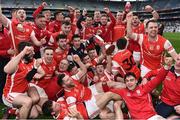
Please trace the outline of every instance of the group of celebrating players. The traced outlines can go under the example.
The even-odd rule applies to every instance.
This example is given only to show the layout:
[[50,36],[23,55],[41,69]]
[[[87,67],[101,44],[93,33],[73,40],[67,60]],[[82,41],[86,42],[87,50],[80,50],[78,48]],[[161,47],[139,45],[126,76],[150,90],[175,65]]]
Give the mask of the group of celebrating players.
[[[149,5],[145,6],[145,12],[152,13],[152,19],[146,19],[141,23],[138,14],[131,12],[131,4],[128,2],[125,6],[124,11],[118,11],[115,18],[109,8],[105,7],[103,12],[95,10],[93,16],[89,14],[85,8],[82,12],[77,8],[66,6],[69,12],[65,14],[61,11],[54,12],[54,20],[51,19],[51,10],[42,10],[48,5],[45,1],[33,12],[34,21],[26,21],[26,12],[22,9],[18,9],[12,10],[12,20],[8,19],[0,9],[0,45],[1,79],[6,82],[2,93],[2,101],[8,108],[7,113],[16,115],[17,119],[37,118],[41,114],[51,115],[56,119],[91,119],[95,118],[106,119],[143,119],[154,120],[165,119],[173,114],[177,120],[180,113],[180,55],[174,49],[169,40],[160,35],[159,27],[157,21],[159,18],[158,12]],[[151,97],[154,93],[159,100],[158,104],[153,105]],[[163,83],[162,91],[157,95],[157,86]]]

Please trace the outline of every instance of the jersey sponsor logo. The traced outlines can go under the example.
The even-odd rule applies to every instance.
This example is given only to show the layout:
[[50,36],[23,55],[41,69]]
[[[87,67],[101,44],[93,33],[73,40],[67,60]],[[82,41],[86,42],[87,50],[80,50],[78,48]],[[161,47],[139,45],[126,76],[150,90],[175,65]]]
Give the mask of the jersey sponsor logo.
[[150,45],[149,48],[150,50],[154,50],[154,46],[152,45]]
[[141,95],[141,94],[140,90],[136,90],[137,95]]
[[26,32],[29,32],[29,29],[26,29]]
[[158,50],[160,50],[160,45],[157,45],[156,48]]
[[171,81],[171,78],[168,76],[166,76],[165,80]]
[[131,95],[128,91],[127,96],[131,96]]

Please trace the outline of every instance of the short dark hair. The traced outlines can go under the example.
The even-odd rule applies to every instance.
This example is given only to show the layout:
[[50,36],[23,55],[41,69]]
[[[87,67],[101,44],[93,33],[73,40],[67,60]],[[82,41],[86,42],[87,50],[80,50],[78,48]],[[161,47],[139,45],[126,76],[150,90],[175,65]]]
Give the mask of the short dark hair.
[[63,79],[65,76],[65,74],[59,74],[57,78],[58,79],[57,82],[58,85],[61,86],[63,85]]
[[87,13],[86,18],[88,17],[93,19],[92,15],[88,14]]
[[105,69],[106,64],[101,62],[100,62],[96,64],[96,68],[98,65],[102,65]]
[[88,53],[93,50],[97,50],[95,49],[97,48],[93,47],[88,49],[87,50]]
[[23,51],[23,49],[27,46],[32,46],[32,43],[23,41],[24,42],[20,42],[18,45],[18,52],[21,53],[19,52]]
[[72,38],[73,41],[75,38],[79,38],[81,37],[77,34],[74,34]]
[[146,24],[146,29],[148,27],[149,23],[153,22],[151,23],[157,23],[157,20],[153,19],[149,20]]
[[69,65],[67,71],[70,72],[71,72],[71,71],[76,65],[72,63],[70,64]]
[[139,19],[139,14],[137,13],[133,13],[133,16],[137,16]]
[[136,75],[132,72],[127,72],[124,77],[124,80],[126,80],[126,78],[131,76],[135,78],[136,80]]
[[59,34],[56,38],[56,41],[59,41],[59,39],[67,39],[67,35],[63,34]]
[[61,24],[63,25],[63,24],[67,26],[70,25],[71,25],[71,23],[67,21],[65,21]]
[[56,16],[60,13],[62,13],[63,17],[64,16],[62,12],[63,11],[57,10],[59,11],[55,11],[54,16],[54,17],[56,20]]
[[82,61],[87,55],[88,57],[88,54],[86,53],[84,53],[81,58]]
[[117,48],[120,50],[125,49],[127,44],[127,39],[125,37],[121,37],[123,38],[118,39],[116,43]]
[[42,106],[42,110],[45,115],[51,115],[51,114],[53,111],[52,107],[53,103],[53,101],[49,100],[45,102]]
[[53,48],[48,46],[49,47],[45,47],[44,52],[47,50],[53,50],[54,52],[54,49]]

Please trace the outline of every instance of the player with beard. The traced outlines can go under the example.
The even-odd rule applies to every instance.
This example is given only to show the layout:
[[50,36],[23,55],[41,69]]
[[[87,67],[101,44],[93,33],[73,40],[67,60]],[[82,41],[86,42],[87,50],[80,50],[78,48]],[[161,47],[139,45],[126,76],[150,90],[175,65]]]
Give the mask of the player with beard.
[[38,116],[37,106],[34,105],[37,104],[39,100],[39,96],[35,88],[33,87],[29,87],[29,79],[27,79],[27,75],[32,71],[39,72],[41,68],[39,67],[39,63],[37,62],[33,59],[34,51],[34,50],[31,43],[25,42],[20,42],[18,46],[18,48],[19,54],[10,60],[6,66],[4,67],[4,71],[8,74],[6,82],[3,93],[3,100],[4,104],[10,107],[14,107],[18,109],[19,109],[19,117],[20,119],[35,118]]
[[[63,87],[65,91],[65,97],[68,107],[69,112],[73,114],[80,114],[80,118],[82,119],[82,118],[86,119],[91,118],[91,119],[96,117],[100,112],[101,108],[102,110],[110,100],[120,100],[120,98],[116,95],[118,94],[112,94],[114,93],[110,92],[103,93],[102,86],[101,82],[97,84],[89,87],[85,87],[76,80],[66,74],[60,74],[58,77],[58,84],[63,86]],[[83,104],[84,102],[85,104],[85,105]]]

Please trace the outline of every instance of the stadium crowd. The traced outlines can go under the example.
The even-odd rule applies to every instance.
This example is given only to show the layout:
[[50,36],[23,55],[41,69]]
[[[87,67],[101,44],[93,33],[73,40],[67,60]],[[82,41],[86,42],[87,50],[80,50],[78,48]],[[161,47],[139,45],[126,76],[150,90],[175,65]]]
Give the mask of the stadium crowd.
[[[111,12],[109,8],[105,7],[103,12],[95,10],[93,16],[89,15],[88,10],[83,9],[81,14],[80,9],[70,6],[66,6],[70,14],[64,14],[60,11],[54,12],[54,19],[51,19],[51,10],[44,9],[49,5],[44,1],[32,14],[34,21],[26,22],[26,11],[22,9],[18,9],[12,10],[12,19],[8,19],[0,10],[0,64],[1,87],[4,90],[1,90],[2,101],[8,108],[4,117],[8,118],[8,115],[15,115],[17,119],[37,118],[41,114],[51,115],[55,119],[92,119],[96,118],[105,119],[143,119],[154,120],[165,119],[172,116],[178,119],[180,112],[180,54],[177,53],[169,41],[162,36],[163,30],[157,23],[159,16],[155,9],[149,5],[145,6],[145,11],[151,13],[153,17],[140,22],[138,14],[131,12],[131,5],[128,1],[123,11],[118,11],[115,17]],[[155,88],[162,83],[163,85],[161,93]],[[152,101],[151,96],[155,96],[154,99],[157,98],[156,102]]]

